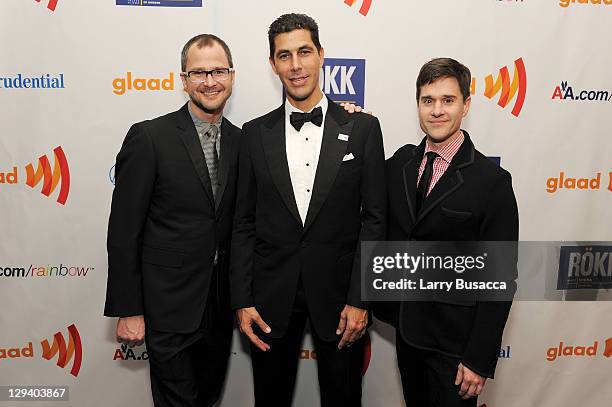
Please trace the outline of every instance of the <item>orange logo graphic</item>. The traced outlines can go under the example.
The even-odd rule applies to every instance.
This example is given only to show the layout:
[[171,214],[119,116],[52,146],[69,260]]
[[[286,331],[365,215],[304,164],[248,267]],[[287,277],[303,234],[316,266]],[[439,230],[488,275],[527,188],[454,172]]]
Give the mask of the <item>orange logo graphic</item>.
[[515,116],[518,117],[522,109],[525,100],[527,87],[527,77],[524,63],[522,58],[515,60],[515,68],[511,83],[508,67],[503,67],[499,69],[499,73],[495,81],[493,75],[488,75],[485,79],[485,90],[484,95],[491,100],[501,89],[501,94],[497,104],[504,109],[516,96],[515,102],[511,113]]
[[[48,0],[47,8],[52,11],[55,11],[56,8],[59,0]],[[34,0],[39,3],[42,1],[40,0]]]
[[61,184],[59,194],[57,198],[58,203],[65,205],[68,197],[70,186],[70,174],[67,160],[62,148],[59,146],[54,149],[54,167],[52,171],[47,155],[41,156],[38,161],[38,165],[35,172],[32,164],[26,165],[26,173],[27,177],[26,184],[33,188],[43,179],[43,185],[41,193],[49,197],[61,180]]
[[51,347],[46,339],[41,341],[43,353],[43,358],[50,360],[57,354],[59,353],[57,362],[57,366],[64,368],[74,358],[73,364],[70,373],[77,378],[81,367],[82,359],[82,346],[80,336],[76,326],[73,324],[67,328],[69,333],[68,338],[68,344],[66,347],[66,342],[62,333],[58,332],[53,336],[53,343]]
[[608,358],[612,357],[612,337],[610,338],[608,338],[605,342],[605,349],[603,355],[607,358]]
[[[367,16],[367,15],[372,4],[372,0],[362,0],[362,4],[359,13],[363,15],[363,16]],[[357,0],[346,0],[343,2],[349,6],[353,6],[356,1]]]

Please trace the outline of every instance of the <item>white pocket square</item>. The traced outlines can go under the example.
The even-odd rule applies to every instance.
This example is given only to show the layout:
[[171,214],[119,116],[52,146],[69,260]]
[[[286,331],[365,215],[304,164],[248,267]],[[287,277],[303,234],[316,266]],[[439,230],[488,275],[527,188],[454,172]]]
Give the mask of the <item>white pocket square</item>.
[[348,153],[350,154],[345,155],[342,160],[343,162],[353,160],[355,158],[353,154],[352,153]]

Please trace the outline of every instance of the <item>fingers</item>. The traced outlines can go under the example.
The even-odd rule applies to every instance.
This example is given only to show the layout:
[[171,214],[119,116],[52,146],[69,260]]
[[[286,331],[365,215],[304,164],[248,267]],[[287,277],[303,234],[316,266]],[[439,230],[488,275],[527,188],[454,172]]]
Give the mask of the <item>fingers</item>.
[[242,331],[256,347],[265,352],[270,349],[270,346],[266,343],[261,340],[253,331],[250,324],[246,325],[246,324],[242,327]]
[[456,377],[455,381],[455,385],[459,385],[462,383],[463,379],[463,369],[461,363],[458,368]]
[[336,329],[336,334],[338,335],[342,334],[345,330],[347,322],[347,317],[345,312],[343,311],[340,316],[340,318],[337,330]]
[[478,384],[472,383],[468,388],[466,392],[462,397],[464,400],[468,399],[477,395],[476,393],[477,385]]
[[262,316],[257,315],[254,320],[262,331],[268,334],[271,332],[271,328],[265,323],[261,317]]
[[264,352],[270,349],[269,345],[261,340],[254,332],[251,325],[255,322],[261,330],[266,333],[270,333],[271,329],[261,317],[254,307],[239,309],[236,314],[239,324],[240,331],[248,337],[252,344]]

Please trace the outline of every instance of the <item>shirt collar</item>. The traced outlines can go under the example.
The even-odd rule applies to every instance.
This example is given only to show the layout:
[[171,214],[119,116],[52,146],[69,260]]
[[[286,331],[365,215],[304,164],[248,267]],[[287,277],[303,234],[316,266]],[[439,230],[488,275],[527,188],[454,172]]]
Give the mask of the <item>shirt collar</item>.
[[222,116],[214,123],[210,123],[206,121],[199,118],[193,111],[191,105],[191,103],[188,103],[188,110],[196,128],[203,128],[203,127],[207,128],[213,124],[217,126],[220,131],[220,127],[222,122]]
[[[287,98],[285,101],[285,114],[287,118],[289,117],[292,112],[308,113],[297,108],[292,105],[291,104]],[[328,102],[327,97],[323,94],[322,98],[321,99],[313,109],[313,110],[318,107],[322,108],[323,115],[325,115],[328,108]]]
[[460,130],[459,136],[449,143],[439,147],[431,145],[428,140],[426,141],[425,154],[431,151],[436,153],[449,164],[456,153],[457,153],[463,142],[465,138],[463,132]]

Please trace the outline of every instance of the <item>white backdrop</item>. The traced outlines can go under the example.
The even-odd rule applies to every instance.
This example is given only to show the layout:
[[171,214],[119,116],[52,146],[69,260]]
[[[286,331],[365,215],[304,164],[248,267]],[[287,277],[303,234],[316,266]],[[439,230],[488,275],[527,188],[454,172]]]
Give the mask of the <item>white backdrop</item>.
[[[268,63],[267,27],[279,14],[305,11],[320,23],[321,40],[328,58],[365,60],[365,83],[353,78],[356,92],[365,94],[365,105],[380,118],[388,157],[403,143],[417,143],[422,137],[416,114],[414,81],[422,64],[433,57],[452,56],[471,68],[475,87],[470,117],[464,122],[477,147],[486,155],[501,157],[501,165],[511,172],[520,210],[521,240],[610,240],[612,190],[610,189],[612,137],[608,124],[612,94],[609,24],[612,22],[612,7],[608,0],[570,3],[561,0],[437,0],[437,1],[373,1],[366,17],[359,12],[362,0],[350,7],[343,0],[204,0],[201,7],[117,6],[114,0],[69,1],[4,0],[0,3],[0,385],[61,385],[70,387],[70,401],[64,404],[0,401],[0,405],[151,406],[147,362],[133,359],[114,340],[114,320],[102,317],[106,283],[106,229],[113,185],[110,177],[114,160],[129,125],[177,109],[186,101],[179,80],[181,46],[192,36],[206,31],[224,38],[232,50],[238,77],[225,115],[238,125],[276,107],[281,103],[282,90]],[[607,383],[612,364],[611,304],[594,302],[557,303],[521,302],[514,305],[503,341],[504,357],[500,359],[495,381],[488,383],[479,403],[487,406],[610,406],[612,389]],[[391,330],[375,323],[372,333],[372,359],[364,381],[364,406],[403,406]],[[250,364],[244,343],[236,338],[222,407],[252,405]],[[510,84],[515,73],[515,60],[522,59],[526,69],[526,86],[520,87],[504,108],[498,104],[503,88],[492,99],[485,96],[485,77],[492,74],[494,81],[507,66]],[[303,359],[300,366],[295,406],[317,406],[316,370],[312,358]],[[45,178],[28,184],[26,167],[45,155],[51,165],[46,176],[51,181],[56,160],[53,151],[59,145],[67,158],[57,170],[57,186],[43,195]],[[62,359],[61,343],[44,358],[42,340],[52,345],[54,335],[65,338],[68,347],[68,327],[74,323],[81,342],[81,365],[75,377],[76,352],[65,356],[65,368],[55,362]],[[133,78],[166,79],[173,73],[172,90],[126,90],[121,96],[114,86],[130,72]],[[547,192],[547,181],[563,173],[565,178],[594,178],[600,172],[601,182],[592,189],[565,188]],[[598,345],[594,356],[561,356],[548,361],[549,348]],[[31,88],[34,81],[23,79],[49,76],[63,80],[63,88]],[[57,203],[61,184],[70,176],[66,204]],[[527,93],[518,117],[511,113],[522,90]],[[576,100],[559,98],[571,87]],[[309,339],[304,342],[305,357],[312,347]],[[27,277],[12,276],[22,267]],[[134,359],[142,355],[144,348],[136,348]],[[32,344],[32,354],[19,350]]]

